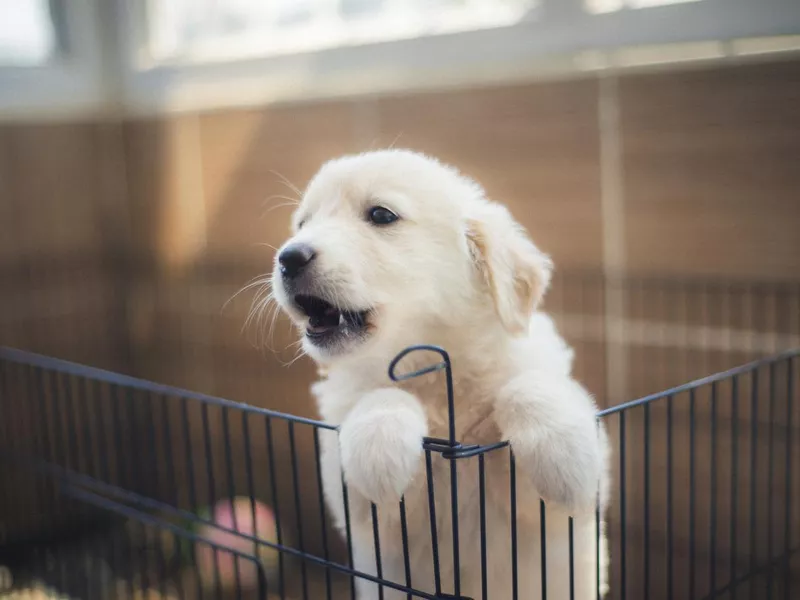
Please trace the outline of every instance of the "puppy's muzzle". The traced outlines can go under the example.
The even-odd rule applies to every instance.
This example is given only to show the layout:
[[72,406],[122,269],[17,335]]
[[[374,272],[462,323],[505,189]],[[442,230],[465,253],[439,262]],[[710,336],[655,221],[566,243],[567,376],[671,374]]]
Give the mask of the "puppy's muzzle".
[[303,273],[316,257],[316,252],[310,245],[303,243],[294,243],[289,245],[281,251],[278,257],[282,277],[286,280],[292,280],[297,278]]

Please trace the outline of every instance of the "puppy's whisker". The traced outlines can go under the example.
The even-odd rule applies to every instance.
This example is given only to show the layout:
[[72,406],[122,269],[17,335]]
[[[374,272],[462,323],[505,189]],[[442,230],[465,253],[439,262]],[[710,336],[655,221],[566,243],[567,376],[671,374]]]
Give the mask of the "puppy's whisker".
[[303,195],[302,191],[286,177],[278,172],[273,170],[270,170],[271,173],[278,177],[281,182],[299,197]]
[[[274,332],[278,317],[280,316],[280,307],[275,299],[274,294],[270,293],[270,301],[272,302],[271,313],[269,320],[268,335],[268,345],[270,350],[274,352]],[[270,278],[270,287],[272,287],[272,278]]]
[[397,134],[397,135],[388,147],[388,149],[393,149],[402,136],[404,134],[401,132]]
[[265,311],[273,299],[273,294],[266,285],[265,288],[259,291],[254,299],[249,313],[245,321],[244,329],[249,328],[255,322],[257,327],[256,336],[256,345],[260,345],[258,334],[259,327],[263,320]]
[[231,302],[244,292],[259,286],[269,286],[270,280],[270,275],[258,275],[231,296],[222,306],[221,311],[224,311]]
[[292,359],[288,362],[287,362],[280,358],[280,356],[277,357],[282,367],[288,367],[301,356],[304,354],[302,346],[302,340],[298,340],[285,346],[281,352],[284,352],[290,349],[294,349],[294,353]]
[[292,358],[290,362],[284,365],[286,367],[290,367],[298,360],[304,356],[304,353],[302,347],[301,347],[293,358]]
[[261,307],[261,305],[265,298],[269,298],[271,294],[268,284],[264,284],[254,295],[246,321],[246,323],[253,318]]
[[298,352],[303,352],[302,343],[302,339],[290,343],[286,345],[283,349],[284,352],[288,350],[292,350],[295,354]]
[[272,302],[272,297],[268,295],[262,302],[258,322],[259,332],[264,335],[264,341],[266,341],[268,332],[266,327],[270,321],[272,316],[275,312],[276,308],[276,304]]
[[280,315],[280,309],[276,301],[272,306],[271,316],[268,331],[268,344],[271,351],[275,352],[274,347],[274,333],[276,324],[278,319]]
[[249,327],[260,309],[261,300],[254,300],[251,305],[250,309],[245,319],[243,326],[243,331]]
[[263,211],[260,218],[263,218],[274,210],[281,208],[290,207],[295,207],[300,203],[293,201],[291,202],[286,202],[274,205],[268,208]]
[[274,315],[277,314],[278,306],[273,294],[271,283],[271,277],[267,276],[262,286],[256,293],[252,301],[250,310],[243,326],[242,331],[254,326],[255,331],[252,343],[258,348],[268,345],[268,336],[265,332],[267,323],[274,321]]
[[295,205],[299,205],[300,201],[297,197],[283,195],[281,194],[276,194],[269,196],[266,200],[262,201],[265,206],[272,202],[274,200],[283,200],[290,204]]
[[279,249],[275,246],[266,242],[259,242],[254,245],[262,247],[267,247],[277,252]]

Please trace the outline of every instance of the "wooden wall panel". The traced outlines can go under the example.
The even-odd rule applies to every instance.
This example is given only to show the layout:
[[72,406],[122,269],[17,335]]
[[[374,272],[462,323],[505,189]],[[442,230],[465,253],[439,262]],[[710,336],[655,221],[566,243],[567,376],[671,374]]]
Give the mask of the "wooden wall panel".
[[2,157],[5,182],[3,192],[4,213],[14,217],[0,224],[15,243],[2,257],[12,259],[28,256],[57,256],[63,253],[78,255],[96,252],[119,239],[117,229],[127,212],[126,199],[121,179],[124,171],[120,149],[121,131],[117,123],[77,123],[73,124],[4,126],[0,131],[0,143],[3,147]]
[[16,259],[37,254],[47,256],[67,252],[83,252],[96,249],[100,244],[100,231],[94,210],[97,193],[95,177],[91,177],[96,165],[95,131],[93,126],[75,125],[7,127],[4,135],[7,146],[6,155],[11,192],[7,199],[15,205],[17,217],[14,222]]
[[122,369],[119,352],[126,327],[120,318],[115,261],[126,248],[123,227],[127,214],[121,147],[121,127],[114,122],[93,123],[8,125],[0,128],[0,240],[0,280],[4,289],[0,314],[0,342],[63,357]]
[[725,67],[697,71],[623,77],[620,81],[627,258],[628,266],[634,271],[764,278],[798,278],[800,274],[800,196],[800,134],[800,61],[764,65]]
[[12,174],[12,167],[10,158],[11,150],[9,146],[9,127],[0,125],[0,226],[4,235],[0,235],[0,259],[9,260],[17,255],[18,244],[15,224],[17,220],[17,206],[13,199]]
[[125,144],[128,190],[130,195],[131,219],[134,252],[136,256],[168,268],[180,267],[194,260],[205,250],[206,223],[203,203],[198,132],[198,118],[194,115],[183,115],[170,118],[132,121],[125,124]]

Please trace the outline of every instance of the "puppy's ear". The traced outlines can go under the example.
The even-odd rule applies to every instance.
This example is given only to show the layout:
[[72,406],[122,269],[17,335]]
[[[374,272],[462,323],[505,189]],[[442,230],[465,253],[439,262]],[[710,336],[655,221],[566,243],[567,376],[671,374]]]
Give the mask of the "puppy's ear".
[[512,334],[521,334],[527,331],[530,318],[549,285],[552,269],[552,263],[549,257],[539,250],[528,238],[525,231],[502,205],[485,203],[467,220],[467,238],[474,261],[491,295],[497,313],[505,329]]

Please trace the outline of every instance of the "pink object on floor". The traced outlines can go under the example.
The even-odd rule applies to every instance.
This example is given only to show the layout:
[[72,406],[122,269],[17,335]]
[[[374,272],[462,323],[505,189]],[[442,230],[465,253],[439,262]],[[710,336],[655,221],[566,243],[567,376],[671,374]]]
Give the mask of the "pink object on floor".
[[195,548],[197,568],[205,584],[209,586],[215,586],[218,577],[220,585],[223,589],[235,589],[237,584],[236,568],[237,555],[224,549],[228,549],[241,553],[238,558],[238,582],[243,590],[258,587],[258,569],[253,558],[244,558],[241,554],[257,558],[267,577],[274,568],[278,559],[278,552],[272,548],[237,535],[234,531],[253,536],[260,540],[276,543],[276,521],[272,510],[264,503],[252,500],[248,497],[220,500],[214,507],[211,520],[219,526],[233,531],[229,532],[223,531],[213,526],[203,525],[198,531],[198,535],[212,544],[198,543]]

